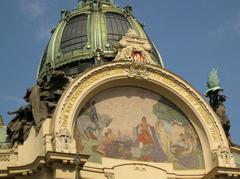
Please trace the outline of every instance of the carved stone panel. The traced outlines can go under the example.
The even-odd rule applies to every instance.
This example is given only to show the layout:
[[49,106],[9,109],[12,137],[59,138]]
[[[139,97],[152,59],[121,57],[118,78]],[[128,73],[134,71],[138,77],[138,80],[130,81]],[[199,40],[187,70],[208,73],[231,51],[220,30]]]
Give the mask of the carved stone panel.
[[71,135],[69,131],[67,130],[69,129],[64,128],[60,130],[58,134],[57,132],[56,139],[56,147],[57,151],[63,152],[67,152],[71,151],[71,150],[73,146],[73,140]]

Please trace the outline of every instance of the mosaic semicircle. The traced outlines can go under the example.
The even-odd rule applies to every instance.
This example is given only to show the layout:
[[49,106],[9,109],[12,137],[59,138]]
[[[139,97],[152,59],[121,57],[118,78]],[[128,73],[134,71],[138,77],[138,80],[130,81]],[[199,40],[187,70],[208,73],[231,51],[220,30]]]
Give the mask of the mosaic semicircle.
[[187,118],[179,108],[166,98],[151,91],[136,87],[116,87],[104,91],[98,94],[88,101],[81,109],[76,122],[74,132],[74,137],[76,141],[77,152],[81,153],[91,155],[90,160],[92,162],[101,163],[101,158],[104,157],[129,160],[149,162],[168,163],[173,163],[175,169],[204,169],[204,164],[203,153],[200,141],[195,130]]

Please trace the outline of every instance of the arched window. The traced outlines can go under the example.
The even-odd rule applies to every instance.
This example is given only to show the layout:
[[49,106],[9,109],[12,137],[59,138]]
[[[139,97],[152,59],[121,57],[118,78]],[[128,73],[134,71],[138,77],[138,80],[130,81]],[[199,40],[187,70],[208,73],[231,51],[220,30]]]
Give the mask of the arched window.
[[110,12],[105,14],[107,27],[108,36],[108,40],[113,43],[120,40],[121,37],[126,34],[129,28],[131,28],[131,26],[127,19],[127,18],[120,14]]
[[67,22],[65,29],[64,29],[61,41],[61,49],[63,53],[68,53],[66,52],[72,51],[83,48],[83,47],[86,43],[88,39],[87,36],[87,15],[79,15],[70,19],[69,22]]

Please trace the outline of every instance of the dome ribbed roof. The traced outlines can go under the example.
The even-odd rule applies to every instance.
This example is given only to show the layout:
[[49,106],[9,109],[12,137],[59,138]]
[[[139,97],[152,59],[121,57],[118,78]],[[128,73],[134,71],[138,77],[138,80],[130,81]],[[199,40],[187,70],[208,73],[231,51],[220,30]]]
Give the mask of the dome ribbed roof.
[[95,58],[100,52],[105,62],[113,60],[117,52],[116,46],[123,35],[125,35],[130,27],[133,29],[144,39],[148,39],[153,48],[152,53],[154,58],[163,68],[163,64],[161,58],[156,49],[141,26],[131,13],[131,7],[127,7],[123,9],[118,7],[110,0],[80,0],[78,7],[71,12],[67,11],[62,11],[62,18],[56,28],[52,31],[52,35],[48,44],[45,50],[39,66],[38,74],[38,78],[44,77],[49,66],[50,66],[54,69],[62,70],[68,75],[72,75],[80,73],[93,66],[97,63]]

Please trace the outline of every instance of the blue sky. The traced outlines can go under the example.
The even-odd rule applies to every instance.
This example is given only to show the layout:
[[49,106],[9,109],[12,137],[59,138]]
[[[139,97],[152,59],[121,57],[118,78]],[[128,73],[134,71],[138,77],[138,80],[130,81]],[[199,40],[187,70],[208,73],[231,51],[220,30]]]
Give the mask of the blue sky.
[[[144,23],[147,31],[157,46],[163,58],[166,68],[182,77],[203,94],[206,89],[206,82],[209,71],[214,67],[218,67],[222,87],[225,89],[225,93],[228,97],[227,105],[227,111],[232,123],[231,133],[235,142],[240,143],[239,131],[240,127],[240,97],[239,93],[240,83],[239,73],[240,61],[240,0],[201,0],[197,1],[189,0],[170,0],[150,0],[146,1],[132,0],[115,0],[120,6],[132,5],[134,10],[134,14],[140,22]],[[1,113],[7,123],[10,119],[6,111],[12,111],[25,103],[22,99],[27,88],[32,86],[35,82],[38,63],[50,35],[50,31],[59,22],[61,9],[67,9],[72,10],[78,0],[1,0],[0,13],[2,18],[0,27],[0,50],[1,54],[0,67],[0,115]]]

